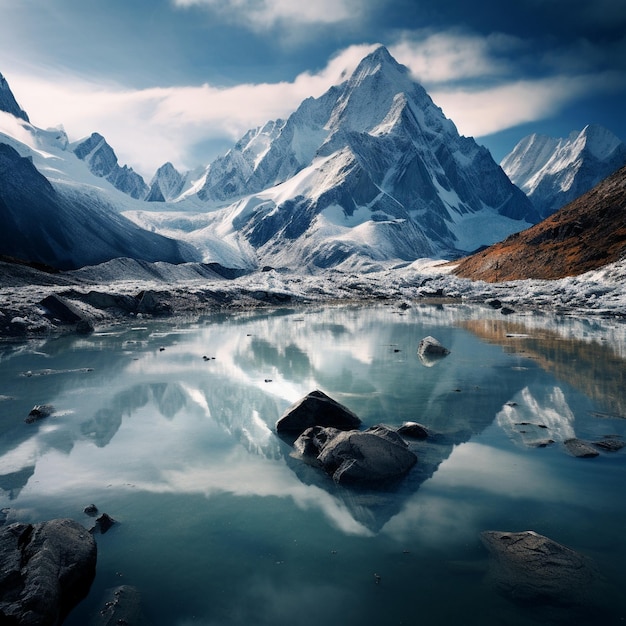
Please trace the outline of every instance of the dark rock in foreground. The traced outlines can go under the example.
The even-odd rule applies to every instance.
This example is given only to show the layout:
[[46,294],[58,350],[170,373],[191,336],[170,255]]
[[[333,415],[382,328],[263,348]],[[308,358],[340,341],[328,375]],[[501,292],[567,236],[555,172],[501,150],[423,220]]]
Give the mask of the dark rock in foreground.
[[327,428],[316,426],[308,429],[295,441],[295,447],[305,461],[321,467],[330,475],[336,483],[344,484],[361,483],[374,483],[400,477],[415,465],[417,457],[397,433],[379,424],[364,431],[342,431],[335,428]]
[[591,600],[595,590],[601,579],[596,569],[586,557],[548,538],[531,531],[514,533],[510,532],[486,531],[481,534],[481,540],[489,552],[490,560],[486,581],[509,599],[519,603],[561,605],[588,604]]
[[356,428],[361,424],[361,420],[351,411],[319,390],[315,390],[288,408],[276,423],[276,432],[281,433],[290,433],[297,435],[303,433],[306,429],[314,426],[331,427],[343,430],[348,430]]
[[58,519],[35,524],[14,523],[0,528],[0,624],[13,624],[19,626],[54,626],[61,623],[72,608],[87,595],[95,574],[97,551],[96,543],[91,535],[83,526],[71,519]]

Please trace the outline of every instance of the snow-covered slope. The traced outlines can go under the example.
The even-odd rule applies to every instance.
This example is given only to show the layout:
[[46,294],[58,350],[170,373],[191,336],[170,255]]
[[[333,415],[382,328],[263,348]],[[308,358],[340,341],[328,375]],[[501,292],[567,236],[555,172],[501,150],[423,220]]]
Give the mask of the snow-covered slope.
[[588,125],[581,131],[574,131],[566,138],[555,138],[534,134],[522,139],[502,161],[501,166],[513,182],[526,193],[540,213],[542,217],[546,217],[592,188],[626,163],[626,144],[605,128],[598,125]]
[[[307,98],[287,120],[276,120],[246,134],[229,152],[209,166],[194,192],[185,192],[184,199],[194,195],[212,207],[210,229],[225,238],[242,240],[254,250],[258,263],[294,267],[362,266],[390,261],[408,261],[427,256],[455,256],[499,240],[538,221],[538,215],[524,194],[511,183],[487,150],[472,139],[460,136],[454,125],[432,101],[423,88],[412,80],[406,67],[397,63],[383,46],[364,58],[350,78],[318,98]],[[133,216],[146,226],[164,222],[145,213]],[[181,228],[180,235],[190,239],[190,229]],[[193,234],[196,245],[200,234]]]
[[0,110],[0,218],[2,225],[0,236],[0,254],[42,263],[64,269],[102,262],[121,256],[150,261],[167,261],[175,263],[200,259],[197,253],[191,246],[142,229],[121,214],[121,210],[136,208],[139,203],[116,189],[107,181],[92,174],[85,163],[72,152],[65,133],[61,128],[42,130],[29,123],[26,116]]

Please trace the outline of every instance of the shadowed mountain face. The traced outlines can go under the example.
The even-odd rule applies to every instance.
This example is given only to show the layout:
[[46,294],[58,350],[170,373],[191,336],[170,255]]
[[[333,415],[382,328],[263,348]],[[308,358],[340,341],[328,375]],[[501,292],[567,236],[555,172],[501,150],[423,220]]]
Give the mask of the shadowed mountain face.
[[0,73],[0,110],[11,114],[27,122],[29,121],[28,115],[26,113],[19,105],[16,101],[14,96],[5,78]]
[[463,260],[454,271],[459,276],[472,279],[493,282],[533,278],[538,279],[556,279],[580,274],[622,259],[626,253],[626,168],[625,166],[587,193],[542,222],[532,227]]
[[33,262],[43,263],[59,269],[71,269],[99,263],[121,256],[151,261],[166,260],[176,263],[186,261],[184,247],[172,240],[143,230],[96,198],[78,194],[74,197],[60,194],[35,167],[29,158],[21,157],[17,151],[8,145],[0,143],[0,217],[3,227],[0,233],[0,250],[6,255]]

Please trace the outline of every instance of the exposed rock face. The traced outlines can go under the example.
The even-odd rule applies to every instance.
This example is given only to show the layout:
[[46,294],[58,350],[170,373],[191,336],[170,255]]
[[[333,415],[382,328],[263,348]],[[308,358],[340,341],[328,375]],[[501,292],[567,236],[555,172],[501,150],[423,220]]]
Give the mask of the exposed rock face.
[[21,109],[14,96],[6,80],[2,74],[0,74],[0,111],[5,111],[29,123],[29,118],[25,111]]
[[0,529],[0,619],[0,623],[24,626],[53,626],[61,623],[70,610],[87,594],[95,575],[97,552],[96,543],[88,531],[72,519],[57,519],[36,524],[15,523]]
[[143,199],[149,191],[148,187],[142,177],[127,166],[120,167],[115,153],[103,136],[98,133],[92,133],[92,135],[74,145],[74,153],[89,166],[90,171],[97,176],[105,178],[116,188],[134,198]]
[[331,427],[343,430],[355,429],[361,424],[361,420],[351,411],[319,390],[315,390],[288,408],[276,423],[276,429],[278,433],[290,433],[296,435],[303,433],[308,428],[315,426]]
[[497,590],[512,600],[523,603],[563,605],[585,604],[591,599],[594,589],[601,579],[593,564],[584,556],[548,538],[531,531],[517,533],[493,531],[486,531],[481,534],[481,538],[490,555],[490,563],[486,581],[495,586]]
[[417,456],[409,450],[407,445],[397,433],[379,424],[364,431],[341,431],[335,428],[327,428],[316,426],[308,429],[295,441],[295,447],[307,462],[320,465],[338,483],[342,484],[378,482],[399,477],[406,473],[417,461]]

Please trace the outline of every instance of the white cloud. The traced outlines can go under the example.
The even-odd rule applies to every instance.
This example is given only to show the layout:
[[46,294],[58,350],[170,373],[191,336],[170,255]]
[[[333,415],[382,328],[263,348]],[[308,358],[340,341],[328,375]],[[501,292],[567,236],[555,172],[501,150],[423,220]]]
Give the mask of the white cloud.
[[460,133],[468,136],[481,137],[525,123],[548,118],[558,113],[563,107],[589,93],[606,93],[624,86],[624,78],[611,73],[576,76],[558,76],[533,80],[521,80],[479,90],[473,90],[469,88],[442,88],[431,91],[432,99],[456,125]]
[[318,73],[303,72],[292,82],[245,84],[225,88],[208,85],[134,90],[114,84],[96,83],[84,78],[69,78],[65,75],[48,72],[44,75],[26,74],[7,75],[7,79],[20,104],[28,113],[33,124],[40,127],[64,125],[71,140],[77,140],[96,131],[101,133],[113,147],[121,163],[129,164],[148,178],[168,159],[179,167],[190,168],[199,164],[190,161],[193,145],[213,140],[234,142],[248,130],[276,118],[288,116],[306,97],[319,95],[351,73],[361,59],[376,46],[360,45],[347,48],[334,58]]
[[203,6],[219,12],[220,14],[255,30],[265,30],[280,24],[284,25],[331,24],[343,22],[355,18],[364,5],[353,0],[316,0],[312,2],[294,2],[294,0],[174,0],[174,5],[180,7]]
[[[24,71],[6,76],[19,103],[28,113],[33,123],[43,128],[63,124],[72,141],[96,132],[102,133],[113,147],[121,163],[130,165],[147,178],[167,160],[184,169],[206,164],[250,129],[276,118],[288,116],[307,96],[317,97],[349,75],[364,56],[375,48],[373,44],[349,46],[328,61],[326,66],[317,73],[304,72],[290,82],[251,84],[223,87],[208,85],[142,89],[131,89],[115,84],[107,84],[48,70],[44,72]],[[420,40],[404,37],[391,50],[398,60],[408,65],[419,79],[426,84],[434,100],[465,135],[480,137],[524,123],[553,116],[566,105],[589,93],[606,93],[626,87],[625,75],[614,73],[562,75],[530,80],[511,80],[514,71],[497,54],[523,44],[508,37],[496,35],[485,39],[456,32],[429,33]],[[198,146],[208,146],[200,158]]]
[[390,47],[390,51],[399,62],[409,67],[415,79],[424,84],[429,84],[476,78],[482,78],[503,75],[511,70],[509,62],[498,57],[499,53],[521,45],[520,41],[510,36],[495,34],[485,37],[453,31],[439,32],[416,38],[415,34],[405,34],[398,43]]

